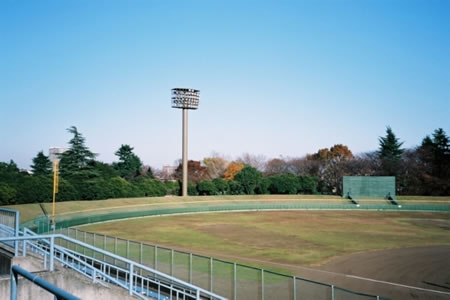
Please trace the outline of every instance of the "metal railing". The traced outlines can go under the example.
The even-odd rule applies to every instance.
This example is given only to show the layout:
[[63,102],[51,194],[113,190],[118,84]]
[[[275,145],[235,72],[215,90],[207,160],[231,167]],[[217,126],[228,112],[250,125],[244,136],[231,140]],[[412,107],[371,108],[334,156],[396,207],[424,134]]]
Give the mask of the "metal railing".
[[[0,208],[0,237],[5,236],[19,236],[19,231],[20,213],[19,211],[7,209],[5,208]],[[14,245],[12,246],[14,249],[14,255],[18,256],[18,250],[19,246],[17,241],[14,241]],[[7,245],[10,246],[12,245]]]
[[[88,277],[95,283],[106,285],[110,283],[127,289],[130,295],[136,296],[142,299],[197,299],[197,300],[206,298],[210,299],[225,300],[225,298],[203,289],[153,269],[109,252],[60,234],[37,235],[28,229],[24,229],[23,236],[17,237],[4,237],[0,238],[0,242],[17,241],[22,242],[22,254],[26,257],[27,251],[31,251],[43,257],[44,267],[53,272],[56,261],[74,270],[83,275]],[[84,252],[97,253],[103,257],[102,261],[92,256],[81,254]],[[60,245],[65,244],[73,248],[77,248],[80,251],[73,251]]]
[[18,295],[17,290],[18,292],[18,275],[20,275],[37,285],[46,290],[55,296],[54,298],[60,300],[80,300],[80,298],[76,297],[69,293],[61,289],[41,278],[23,269],[18,266],[14,265],[11,269],[11,277],[10,300],[17,300]]

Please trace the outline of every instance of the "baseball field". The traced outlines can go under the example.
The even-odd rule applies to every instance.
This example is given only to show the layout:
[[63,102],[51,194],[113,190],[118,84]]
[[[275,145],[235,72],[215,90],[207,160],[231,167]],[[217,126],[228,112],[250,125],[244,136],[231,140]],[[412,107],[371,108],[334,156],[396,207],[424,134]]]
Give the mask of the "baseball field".
[[[290,210],[286,211],[267,211],[204,213],[130,219],[82,226],[82,230],[151,244],[259,267],[315,280],[332,283],[352,290],[389,297],[393,299],[450,299],[450,216],[449,212],[349,210]],[[347,203],[342,198],[323,196],[251,196],[241,197],[191,197],[184,199],[177,197],[122,199],[99,201],[57,203],[58,218],[122,211],[130,211],[154,208],[244,203],[298,203],[302,202]],[[450,197],[398,197],[403,206],[410,204],[423,204],[450,205]],[[20,211],[28,218],[32,218],[41,208],[23,206]]]

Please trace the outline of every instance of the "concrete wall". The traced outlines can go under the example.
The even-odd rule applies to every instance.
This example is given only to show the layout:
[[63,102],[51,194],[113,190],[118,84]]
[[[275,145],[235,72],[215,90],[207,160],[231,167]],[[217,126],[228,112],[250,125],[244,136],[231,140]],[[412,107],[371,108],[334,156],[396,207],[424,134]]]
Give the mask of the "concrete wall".
[[[59,266],[56,267],[54,272],[50,272],[42,270],[42,262],[35,258],[29,257],[14,257],[11,265],[17,265],[31,272],[64,290],[82,299],[108,300],[137,299],[133,297],[130,297],[124,289],[111,285],[107,288],[97,283],[95,284],[89,279],[70,269]],[[41,300],[54,300],[53,295],[19,275],[19,280],[18,299],[25,300],[32,299]],[[0,278],[0,300],[6,300],[10,298],[10,276]]]

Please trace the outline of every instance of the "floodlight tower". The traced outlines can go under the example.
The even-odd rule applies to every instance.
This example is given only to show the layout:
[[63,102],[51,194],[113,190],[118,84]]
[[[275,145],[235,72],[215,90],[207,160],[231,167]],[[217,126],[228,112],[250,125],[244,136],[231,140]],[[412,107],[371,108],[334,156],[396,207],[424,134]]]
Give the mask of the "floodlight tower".
[[171,90],[171,94],[172,108],[182,109],[183,113],[182,116],[182,130],[183,134],[182,139],[182,162],[183,166],[182,187],[182,197],[187,196],[188,174],[188,134],[187,135],[188,127],[188,109],[197,109],[199,104],[200,91],[195,89],[183,88],[175,88]]

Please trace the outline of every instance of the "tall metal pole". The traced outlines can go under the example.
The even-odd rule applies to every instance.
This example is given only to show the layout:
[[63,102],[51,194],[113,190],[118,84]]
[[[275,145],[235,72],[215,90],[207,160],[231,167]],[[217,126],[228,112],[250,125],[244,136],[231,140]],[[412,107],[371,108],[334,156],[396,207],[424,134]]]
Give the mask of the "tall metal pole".
[[188,183],[188,163],[187,159],[188,155],[188,109],[182,108],[183,113],[183,117],[182,118],[183,122],[182,131],[183,129],[182,148],[183,146],[182,152],[183,174],[182,179],[183,177],[182,186],[182,196],[184,197],[188,195],[187,191]]
[[172,94],[171,98],[172,102],[172,107],[174,108],[183,109],[182,122],[182,173],[182,196],[184,197],[188,196],[188,109],[197,109],[199,104],[199,99],[200,91],[195,89],[179,88],[175,88],[171,90]]

